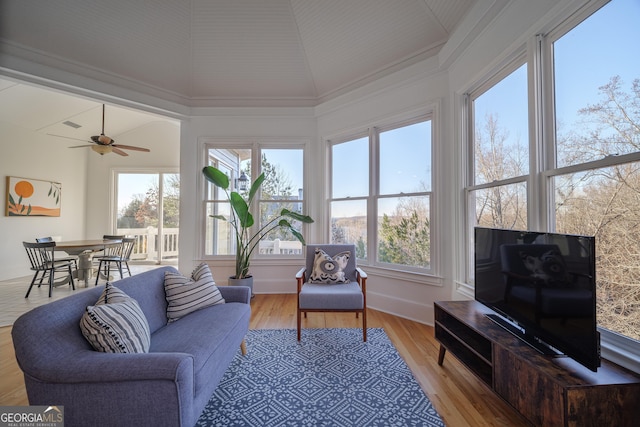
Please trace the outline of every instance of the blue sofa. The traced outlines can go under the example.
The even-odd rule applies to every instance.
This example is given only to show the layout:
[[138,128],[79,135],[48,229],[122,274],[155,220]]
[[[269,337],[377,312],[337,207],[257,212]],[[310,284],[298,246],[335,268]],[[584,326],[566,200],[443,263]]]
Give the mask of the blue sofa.
[[239,348],[245,352],[244,339],[249,327],[250,314],[250,289],[246,287],[219,287],[226,302],[196,311],[174,322],[167,324],[164,284],[165,271],[177,271],[172,267],[162,267],[112,283],[138,302],[148,321],[151,333],[150,353],[128,354],[103,353],[94,350],[81,333],[79,323],[87,305],[94,305],[105,286],[96,287],[34,309],[21,316],[14,324],[12,334],[17,361],[24,374],[29,403],[33,405],[64,405],[65,426],[193,426],[197,420]]

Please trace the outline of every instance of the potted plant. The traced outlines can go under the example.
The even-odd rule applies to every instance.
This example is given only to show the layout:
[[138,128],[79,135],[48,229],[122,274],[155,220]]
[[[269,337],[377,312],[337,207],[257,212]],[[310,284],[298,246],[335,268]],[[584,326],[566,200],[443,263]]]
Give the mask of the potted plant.
[[262,239],[275,229],[282,228],[290,231],[294,237],[304,245],[305,241],[303,237],[291,224],[287,218],[305,223],[310,223],[314,222],[312,218],[283,208],[279,213],[271,218],[257,230],[253,232],[254,220],[251,210],[252,203],[265,178],[264,172],[252,183],[248,192],[244,196],[235,191],[229,192],[229,176],[213,166],[205,166],[202,171],[207,180],[224,191],[231,207],[232,214],[228,219],[223,215],[209,215],[217,220],[227,221],[235,231],[236,248],[235,275],[230,277],[230,284],[242,284],[249,287],[253,290],[253,277],[248,273],[252,254]]

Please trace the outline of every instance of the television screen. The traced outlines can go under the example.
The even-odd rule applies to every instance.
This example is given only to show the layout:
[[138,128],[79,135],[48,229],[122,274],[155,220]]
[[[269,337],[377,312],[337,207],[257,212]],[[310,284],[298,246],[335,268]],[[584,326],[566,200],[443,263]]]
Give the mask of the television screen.
[[595,372],[600,365],[600,348],[596,320],[595,237],[475,227],[475,299],[509,320],[510,324],[499,318],[495,320],[538,349],[548,354],[565,354]]

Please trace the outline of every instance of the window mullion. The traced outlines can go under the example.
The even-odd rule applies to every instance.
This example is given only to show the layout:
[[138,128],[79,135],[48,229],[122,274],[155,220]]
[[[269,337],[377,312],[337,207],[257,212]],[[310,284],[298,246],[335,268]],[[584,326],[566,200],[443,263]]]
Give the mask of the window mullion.
[[379,151],[379,130],[372,126],[369,130],[369,150],[370,154],[369,158],[370,184],[367,205],[367,215],[371,220],[367,221],[367,236],[374,236],[368,240],[368,246],[367,251],[369,255],[368,258],[369,262],[373,264],[377,263],[377,250],[379,239],[377,228],[378,208],[378,201],[380,184],[379,175],[380,166]]

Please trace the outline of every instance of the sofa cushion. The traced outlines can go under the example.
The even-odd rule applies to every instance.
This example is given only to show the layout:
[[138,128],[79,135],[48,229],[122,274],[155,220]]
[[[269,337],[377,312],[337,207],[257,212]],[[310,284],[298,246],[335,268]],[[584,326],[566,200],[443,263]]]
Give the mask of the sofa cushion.
[[332,257],[320,248],[316,248],[314,257],[313,268],[309,280],[310,283],[347,283],[351,281],[345,276],[344,268],[346,267],[350,257],[350,251],[341,252]]
[[[251,313],[250,305],[242,303],[225,303],[205,308],[192,313],[176,322],[172,322],[157,331],[152,335],[150,353],[160,352],[173,353],[186,353],[193,357],[194,380],[197,394],[210,386],[211,382],[216,383],[221,379],[234,356],[239,350],[239,346],[247,332]],[[207,391],[207,400],[211,394]]]
[[88,306],[80,321],[80,328],[83,335],[96,351],[110,353],[145,353],[149,351],[150,343],[150,332],[148,323],[138,303],[116,288],[111,290],[114,294],[114,298],[118,302],[110,302],[108,286],[94,306]]
[[169,322],[173,322],[193,312],[213,305],[226,303],[216,285],[209,268],[207,264],[201,263],[192,273],[190,278],[185,277],[179,273],[165,272],[165,279],[164,284],[167,303],[167,318]]

